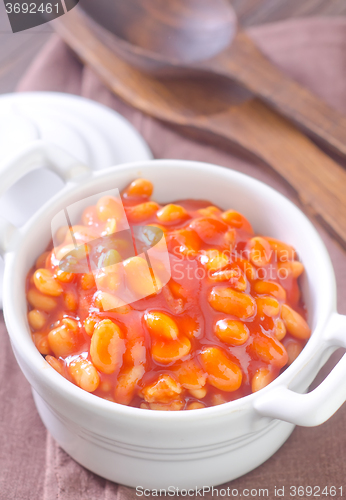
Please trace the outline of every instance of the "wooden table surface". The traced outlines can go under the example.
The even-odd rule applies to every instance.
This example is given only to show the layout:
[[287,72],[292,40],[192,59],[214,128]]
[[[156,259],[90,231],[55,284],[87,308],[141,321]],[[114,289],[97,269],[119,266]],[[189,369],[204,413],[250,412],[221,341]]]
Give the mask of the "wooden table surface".
[[[51,35],[52,29],[48,24],[19,33],[13,34],[5,11],[4,3],[0,0],[0,94],[13,91],[22,76],[41,48]],[[296,17],[319,15],[335,16],[346,15],[346,0],[232,0],[242,25],[247,26],[266,23]],[[83,6],[83,0],[79,2]]]

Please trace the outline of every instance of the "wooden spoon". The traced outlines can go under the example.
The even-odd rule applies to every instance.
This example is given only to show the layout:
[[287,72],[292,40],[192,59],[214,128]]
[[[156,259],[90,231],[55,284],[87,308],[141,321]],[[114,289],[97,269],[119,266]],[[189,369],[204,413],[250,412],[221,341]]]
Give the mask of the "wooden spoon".
[[202,82],[200,78],[196,80],[173,79],[161,81],[137,70],[119,58],[98,39],[88,18],[76,8],[68,14],[54,21],[55,29],[85,63],[92,67],[102,80],[111,90],[133,106],[161,120],[185,127],[198,133],[221,137],[264,161],[280,174],[295,189],[304,205],[322,220],[346,248],[346,171],[336,163],[286,120],[271,110],[260,101],[234,92],[230,87],[228,79],[216,83],[215,79]]
[[[237,21],[236,15],[228,0],[117,0],[113,1],[105,0],[83,0],[82,8],[96,21],[120,39],[128,43],[124,47],[124,58],[134,53],[133,63],[140,65],[141,69],[145,69],[146,65],[152,59],[156,66],[164,68],[171,65],[171,61],[189,64],[197,61],[209,59],[227,47],[235,37]],[[149,67],[149,71],[155,68]]]
[[83,0],[83,9],[104,28],[99,30],[99,34],[117,54],[140,69],[165,75],[177,74],[185,75],[192,71],[207,71],[212,74],[227,76],[242,85],[261,98],[268,104],[338,153],[346,156],[346,116],[331,108],[305,88],[289,78],[270,62],[260,51],[244,31],[240,30],[236,34],[236,15],[229,0],[96,0]]

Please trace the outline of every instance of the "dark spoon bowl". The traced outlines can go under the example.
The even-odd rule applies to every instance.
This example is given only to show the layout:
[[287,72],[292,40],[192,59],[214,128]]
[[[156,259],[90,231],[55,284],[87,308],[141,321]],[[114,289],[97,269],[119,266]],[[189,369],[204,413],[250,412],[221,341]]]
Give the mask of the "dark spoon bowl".
[[102,39],[115,53],[134,66],[142,70],[156,73],[168,70],[170,74],[179,72],[179,65],[184,66],[212,58],[226,48],[232,41],[236,33],[237,23],[236,15],[228,0],[176,0],[172,2],[165,0],[100,0],[83,0],[82,6],[84,11],[95,23],[95,28]]

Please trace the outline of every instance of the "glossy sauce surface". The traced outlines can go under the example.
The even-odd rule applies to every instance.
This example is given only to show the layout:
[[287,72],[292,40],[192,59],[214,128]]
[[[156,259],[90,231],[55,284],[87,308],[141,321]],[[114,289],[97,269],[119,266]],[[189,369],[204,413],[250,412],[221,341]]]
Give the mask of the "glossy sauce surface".
[[[105,278],[110,301],[116,297],[124,275],[127,286],[150,296],[113,309],[104,310],[104,303],[92,273],[70,273],[59,269],[59,255],[72,237],[61,230],[60,246],[43,254],[28,275],[27,290],[29,309],[28,318],[35,344],[47,361],[62,375],[88,392],[118,403],[153,410],[175,410],[196,409],[216,405],[245,396],[266,386],[299,355],[310,335],[298,280],[304,269],[292,247],[269,237],[255,236],[250,222],[233,209],[224,211],[206,201],[184,200],[161,206],[150,200],[153,188],[149,181],[136,180],[121,195],[129,225],[156,225],[163,231],[169,254],[171,278],[162,288],[157,278],[154,291],[146,281],[145,262],[137,257],[128,257],[120,249],[98,246],[98,259],[107,264]],[[79,245],[119,230],[117,201],[103,197],[96,205],[85,210],[80,225],[72,227]]]

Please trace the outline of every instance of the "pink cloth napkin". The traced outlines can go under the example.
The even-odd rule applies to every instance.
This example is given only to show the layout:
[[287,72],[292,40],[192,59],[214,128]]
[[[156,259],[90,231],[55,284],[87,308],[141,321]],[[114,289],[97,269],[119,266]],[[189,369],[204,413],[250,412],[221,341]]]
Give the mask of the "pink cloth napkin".
[[[2,356],[0,367],[0,500],[117,500],[136,498],[135,490],[109,482],[91,473],[73,461],[54,441],[46,431],[35,409],[29,386],[16,364],[11,350],[4,323],[0,319],[0,341]],[[289,187],[271,169],[250,163],[223,150],[188,139],[177,132],[132,108],[110,93],[91,70],[82,66],[63,42],[54,35],[32,65],[18,87],[19,91],[47,90],[74,93],[93,99],[111,107],[121,113],[138,129],[150,146],[156,157],[200,160],[214,163],[238,170],[264,181],[298,203]],[[250,33],[264,52],[279,66],[298,81],[304,84],[329,103],[346,113],[346,20],[311,19],[285,22],[251,29]],[[326,486],[344,486],[346,466],[346,405],[326,423],[316,428],[297,428],[282,448],[259,468],[227,485],[238,490],[268,488],[268,498],[274,498],[274,488],[285,487],[285,498],[290,498],[290,486],[320,486],[322,490]],[[346,314],[346,254],[321,226],[317,227],[332,257],[337,279],[339,312]],[[341,354],[336,353],[319,376],[319,381]]]

